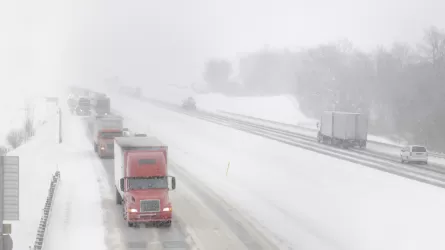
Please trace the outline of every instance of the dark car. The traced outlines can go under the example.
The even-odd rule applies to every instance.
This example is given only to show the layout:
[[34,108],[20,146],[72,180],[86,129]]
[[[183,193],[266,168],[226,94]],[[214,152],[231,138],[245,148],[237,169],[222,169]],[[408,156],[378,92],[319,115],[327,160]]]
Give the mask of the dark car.
[[184,100],[182,104],[182,108],[189,110],[196,110],[196,100],[195,102],[194,98],[190,97],[185,100]]

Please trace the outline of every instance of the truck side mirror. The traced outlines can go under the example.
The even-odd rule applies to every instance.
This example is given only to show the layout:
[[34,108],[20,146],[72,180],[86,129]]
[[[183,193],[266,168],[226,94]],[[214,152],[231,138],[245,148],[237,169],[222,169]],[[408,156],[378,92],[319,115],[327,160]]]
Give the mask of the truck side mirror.
[[171,190],[175,190],[176,186],[176,181],[175,177],[170,177],[173,179],[171,181],[172,185]]
[[120,190],[123,191],[124,191],[124,178],[121,178],[120,181]]

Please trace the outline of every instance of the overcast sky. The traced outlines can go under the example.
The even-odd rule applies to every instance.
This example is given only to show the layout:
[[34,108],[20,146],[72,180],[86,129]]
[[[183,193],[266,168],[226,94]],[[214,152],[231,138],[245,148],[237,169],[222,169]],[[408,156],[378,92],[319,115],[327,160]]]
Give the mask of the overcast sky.
[[238,53],[255,51],[267,44],[277,48],[295,48],[309,46],[345,38],[350,39],[355,46],[369,50],[380,44],[389,44],[395,41],[417,42],[421,38],[423,29],[432,24],[445,26],[445,1],[435,0],[375,0],[371,1],[357,0],[313,0],[309,1],[291,0],[186,0],[153,1],[141,0],[78,0],[74,1],[60,0],[5,0],[0,2],[0,41],[1,49],[0,66],[7,70],[0,73],[2,84],[16,81],[29,88],[36,85],[50,86],[62,81],[72,83],[80,82],[87,83],[98,81],[109,75],[119,75],[127,84],[166,83],[185,84],[200,78],[205,60],[211,57],[225,57],[234,59]]

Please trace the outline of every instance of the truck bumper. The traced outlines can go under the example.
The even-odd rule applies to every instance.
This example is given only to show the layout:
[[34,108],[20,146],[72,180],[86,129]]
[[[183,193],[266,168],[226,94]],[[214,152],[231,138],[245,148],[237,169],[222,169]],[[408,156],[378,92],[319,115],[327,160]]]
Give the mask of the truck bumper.
[[160,222],[171,221],[172,219],[172,212],[159,212],[155,213],[128,213],[128,222],[135,223],[143,223],[156,222]]
[[100,150],[98,153],[100,157],[105,158],[114,158],[114,153],[113,151],[109,151],[105,150],[105,151]]

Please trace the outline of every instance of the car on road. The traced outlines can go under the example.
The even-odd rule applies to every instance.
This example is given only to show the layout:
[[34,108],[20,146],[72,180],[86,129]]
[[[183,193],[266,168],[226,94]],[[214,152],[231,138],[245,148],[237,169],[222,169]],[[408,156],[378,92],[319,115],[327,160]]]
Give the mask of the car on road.
[[187,99],[183,100],[182,105],[181,105],[183,109],[190,110],[196,110],[196,102],[194,98],[192,97],[188,97]]
[[124,137],[128,137],[131,136],[131,133],[128,128],[123,128],[122,132],[123,130],[123,135]]
[[425,146],[415,145],[411,145],[405,147],[401,149],[400,155],[402,164],[403,163],[412,163],[410,162],[417,163],[428,164],[428,152]]

